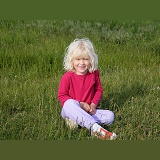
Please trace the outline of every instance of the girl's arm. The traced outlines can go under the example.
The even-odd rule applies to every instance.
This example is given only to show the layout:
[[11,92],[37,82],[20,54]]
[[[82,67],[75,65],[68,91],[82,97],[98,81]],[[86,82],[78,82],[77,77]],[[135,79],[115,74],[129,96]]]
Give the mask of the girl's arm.
[[69,95],[69,79],[64,75],[60,81],[59,87],[58,90],[58,99],[60,102],[63,107],[64,102],[69,99],[71,99],[71,97]]
[[102,96],[102,94],[103,92],[101,83],[99,74],[98,70],[96,71],[95,72],[96,76],[95,89],[95,93],[93,98],[91,102],[95,104],[97,107]]

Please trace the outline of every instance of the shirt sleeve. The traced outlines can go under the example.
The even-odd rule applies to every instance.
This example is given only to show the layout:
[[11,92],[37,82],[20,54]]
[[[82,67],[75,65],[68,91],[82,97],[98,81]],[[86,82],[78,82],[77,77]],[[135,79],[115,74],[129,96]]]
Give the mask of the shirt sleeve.
[[99,103],[102,96],[103,91],[100,79],[99,71],[97,71],[99,70],[95,71],[95,81],[96,79],[95,88],[95,93],[93,99],[90,101],[93,102],[97,107]]
[[71,99],[71,98],[68,93],[69,93],[69,77],[65,74],[64,74],[60,81],[59,87],[58,90],[58,99],[63,107],[64,102],[69,99]]

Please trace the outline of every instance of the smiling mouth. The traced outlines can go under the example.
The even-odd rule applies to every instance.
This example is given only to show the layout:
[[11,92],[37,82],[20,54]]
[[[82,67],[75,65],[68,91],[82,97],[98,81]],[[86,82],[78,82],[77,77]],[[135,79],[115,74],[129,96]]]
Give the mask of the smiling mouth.
[[86,67],[84,66],[82,67],[80,66],[77,68],[82,69],[86,69]]

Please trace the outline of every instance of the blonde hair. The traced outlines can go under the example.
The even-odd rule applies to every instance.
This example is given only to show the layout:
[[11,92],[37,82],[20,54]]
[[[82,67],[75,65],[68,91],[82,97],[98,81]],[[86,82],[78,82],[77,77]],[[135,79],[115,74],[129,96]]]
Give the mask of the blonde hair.
[[83,39],[76,39],[71,43],[70,44],[66,49],[65,51],[64,62],[63,60],[64,69],[68,71],[74,71],[73,64],[73,60],[76,58],[89,58],[90,65],[89,69],[88,69],[90,73],[91,73],[98,69],[98,57],[96,53],[95,52],[93,45],[90,41],[90,40],[86,38],[81,38]]

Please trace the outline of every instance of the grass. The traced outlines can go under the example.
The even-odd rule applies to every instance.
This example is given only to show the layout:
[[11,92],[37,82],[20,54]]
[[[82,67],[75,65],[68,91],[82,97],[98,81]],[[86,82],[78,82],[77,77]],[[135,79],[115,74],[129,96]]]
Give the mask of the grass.
[[160,55],[160,21],[97,21],[86,21],[62,20],[57,21],[37,20],[27,21],[17,20],[13,21],[9,20],[2,20],[0,23],[0,71],[1,77],[0,125],[0,139],[3,140],[64,140],[90,140],[94,139],[90,134],[88,130],[84,128],[73,130],[69,130],[61,117],[61,106],[57,99],[57,92],[60,78],[64,72],[62,67],[64,52],[65,49],[74,38],[87,37],[92,41],[95,46],[99,59],[99,70],[101,75],[101,79],[104,92],[100,105],[101,108],[112,110],[115,114],[115,121],[108,129],[118,134],[117,140],[160,140]]

